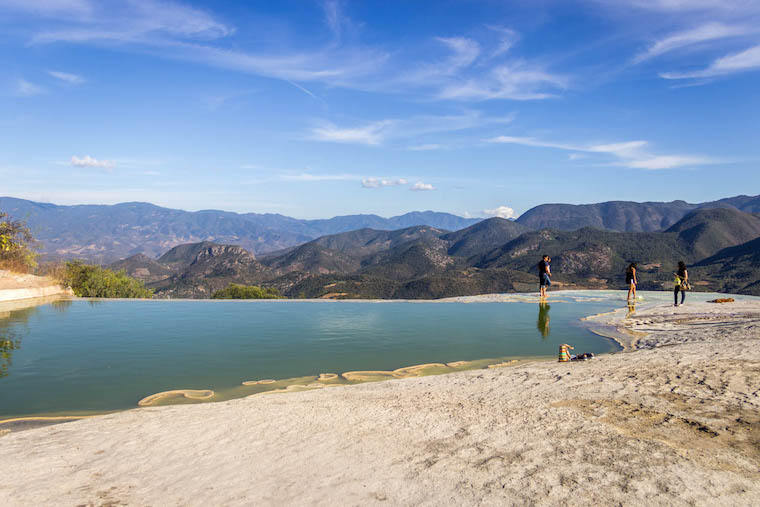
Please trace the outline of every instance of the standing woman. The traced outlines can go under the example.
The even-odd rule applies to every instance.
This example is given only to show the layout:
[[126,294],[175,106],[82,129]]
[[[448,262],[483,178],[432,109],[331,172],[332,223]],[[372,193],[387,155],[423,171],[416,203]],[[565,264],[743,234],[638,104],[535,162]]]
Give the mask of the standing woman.
[[631,263],[626,270],[626,283],[629,287],[628,297],[627,298],[628,300],[635,299],[636,295],[637,277],[636,278],[637,267],[636,263]]
[[681,293],[681,300],[680,304],[683,305],[685,298],[685,291],[689,288],[688,279],[688,274],[685,263],[683,261],[679,261],[678,265],[678,269],[674,283],[674,306],[679,306],[678,300],[678,296],[679,290]]

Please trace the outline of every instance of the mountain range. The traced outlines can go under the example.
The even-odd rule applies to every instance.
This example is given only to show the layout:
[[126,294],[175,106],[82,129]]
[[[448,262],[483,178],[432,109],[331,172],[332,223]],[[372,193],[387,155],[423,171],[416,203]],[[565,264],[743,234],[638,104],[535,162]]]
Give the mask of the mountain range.
[[161,297],[207,297],[231,282],[275,287],[288,297],[430,298],[496,292],[531,290],[535,284],[535,265],[541,254],[552,255],[556,283],[569,287],[622,288],[625,265],[638,261],[640,287],[655,289],[669,286],[676,263],[682,259],[692,267],[695,288],[760,294],[760,270],[755,267],[760,261],[760,197],[740,196],[702,204],[613,202],[590,205],[543,205],[530,210],[515,221],[498,218],[468,219],[444,213],[416,212],[388,219],[372,215],[352,215],[323,220],[299,220],[279,215],[240,214],[218,211],[185,212],[137,202],[108,206],[60,206],[0,197],[0,209],[27,220],[45,246],[47,259],[78,258],[120,269],[146,282]]
[[277,214],[236,213],[214,210],[191,212],[161,207],[146,203],[125,203],[113,205],[88,205],[62,206],[0,196],[0,210],[20,219],[25,219],[42,245],[44,259],[67,259],[76,258],[98,263],[106,263],[139,253],[155,258],[176,245],[206,241],[240,245],[256,255],[267,253],[302,244],[321,236],[370,227],[381,230],[393,230],[419,225],[425,225],[452,230],[462,229],[479,221],[450,214],[429,211],[409,213],[389,218],[372,215],[351,215],[318,220],[301,220]]
[[699,204],[693,204],[678,200],[671,202],[643,202],[613,201],[595,204],[572,205],[568,204],[543,204],[530,209],[518,218],[517,222],[533,229],[550,228],[564,230],[573,230],[588,227],[626,232],[650,232],[667,229],[680,220],[688,213],[697,209],[723,207],[736,209],[749,213],[760,213],[760,196],[737,196]]
[[[432,211],[414,212],[389,218],[372,215],[350,215],[317,220],[301,220],[278,214],[235,213],[215,210],[191,212],[161,207],[146,203],[125,203],[113,205],[86,205],[64,206],[0,196],[0,210],[27,221],[42,245],[43,260],[78,258],[95,263],[107,263],[140,253],[154,259],[174,246],[205,241],[241,246],[256,256],[277,254],[320,237],[363,229],[390,231],[417,226],[426,226],[448,231],[462,230],[483,220]],[[760,213],[760,196],[739,196],[698,204],[691,204],[683,201],[643,203],[616,201],[594,204],[543,204],[528,210],[514,222],[521,231],[551,229],[571,231],[587,227],[624,232],[652,232],[667,229],[694,210],[721,207],[735,209],[749,213]],[[471,253],[462,251],[458,255]]]
[[760,217],[729,207],[703,207],[693,211],[664,231],[648,232],[620,232],[591,228],[568,231],[553,229],[531,230],[518,223],[499,218],[491,218],[454,232],[427,226],[416,226],[394,231],[365,229],[324,236],[299,246],[257,259],[239,246],[203,242],[175,247],[155,260],[139,254],[108,266],[145,280],[156,292],[158,297],[205,297],[233,282],[276,287],[287,297],[376,298],[430,298],[498,292],[535,290],[537,261],[544,253],[553,256],[554,281],[561,286],[577,288],[624,288],[624,268],[632,261],[639,263],[639,284],[642,289],[668,289],[677,262],[683,260],[691,266],[695,288],[702,290],[724,290],[760,294],[760,270],[754,267],[760,260]]

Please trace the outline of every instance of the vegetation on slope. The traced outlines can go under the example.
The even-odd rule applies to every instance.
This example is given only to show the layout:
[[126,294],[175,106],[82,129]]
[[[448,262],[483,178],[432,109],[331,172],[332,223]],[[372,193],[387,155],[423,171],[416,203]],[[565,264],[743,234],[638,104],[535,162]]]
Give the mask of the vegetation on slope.
[[278,299],[282,298],[278,290],[273,288],[264,288],[256,286],[248,286],[231,283],[224,289],[214,292],[211,299]]
[[146,288],[143,283],[130,277],[123,271],[116,272],[97,266],[85,264],[79,261],[66,262],[62,276],[62,283],[72,289],[76,296],[83,297],[116,298],[149,298],[153,296],[153,291]]
[[32,235],[31,231],[23,220],[16,220],[6,213],[0,212],[0,268],[23,273],[29,272],[37,266],[36,259],[37,255],[36,251],[37,243]]

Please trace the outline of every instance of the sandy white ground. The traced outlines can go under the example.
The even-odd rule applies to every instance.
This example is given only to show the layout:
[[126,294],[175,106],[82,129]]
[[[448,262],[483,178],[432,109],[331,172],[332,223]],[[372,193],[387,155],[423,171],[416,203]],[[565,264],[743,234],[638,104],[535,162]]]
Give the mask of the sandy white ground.
[[43,277],[27,274],[21,274],[15,273],[5,270],[0,270],[0,302],[24,300],[34,298],[40,298],[61,295],[73,295],[73,292],[69,289],[61,287],[57,281],[49,277]]
[[726,305],[696,303],[678,308],[662,305],[631,315],[623,324],[636,332],[631,351],[579,363],[534,362],[508,367],[288,394],[260,396],[219,403],[141,409],[0,436],[0,505],[453,505],[592,505],[757,505],[760,498],[760,301],[744,301]]

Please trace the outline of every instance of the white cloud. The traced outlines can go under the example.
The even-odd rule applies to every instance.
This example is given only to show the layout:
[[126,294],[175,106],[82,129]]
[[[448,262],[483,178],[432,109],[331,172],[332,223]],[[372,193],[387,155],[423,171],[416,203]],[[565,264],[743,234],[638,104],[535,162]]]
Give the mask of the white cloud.
[[89,155],[85,155],[85,156],[81,158],[76,156],[72,156],[70,160],[70,165],[77,167],[84,168],[100,168],[108,170],[115,168],[115,163],[110,160],[100,160],[93,158]]
[[392,120],[383,120],[360,127],[348,128],[341,128],[327,122],[323,125],[312,129],[309,138],[313,140],[342,143],[353,143],[371,145],[379,145],[384,138],[384,131],[388,126],[392,124]]
[[677,72],[661,73],[660,77],[671,80],[695,78],[704,78],[721,76],[760,69],[760,45],[757,45],[741,52],[719,58],[703,70],[679,73]]
[[688,166],[702,165],[718,163],[719,161],[713,160],[707,157],[692,156],[684,155],[663,155],[634,159],[623,163],[626,167],[650,170],[669,169]]
[[46,92],[45,88],[30,82],[23,79],[18,79],[16,83],[16,91],[17,95],[26,97],[38,95],[42,94]]
[[530,137],[498,136],[487,141],[494,143],[500,143],[517,144],[526,146],[556,149],[575,152],[580,152],[579,156],[573,157],[574,154],[570,154],[570,159],[580,158],[584,154],[603,154],[612,155],[617,159],[612,165],[637,169],[654,170],[713,164],[721,163],[721,161],[710,157],[695,155],[653,155],[643,150],[648,145],[647,141],[640,140],[617,143],[578,145],[570,143],[561,143],[538,140]]
[[517,215],[513,208],[504,205],[491,209],[483,209],[483,216],[488,217],[497,217],[507,219],[517,218]]
[[[291,81],[316,81],[338,86],[361,87],[360,78],[376,73],[389,57],[385,51],[360,46],[331,43],[321,47],[287,51],[277,50],[244,51],[203,43],[234,34],[235,28],[215,18],[205,11],[167,0],[141,0],[106,6],[94,3],[91,15],[57,29],[40,32],[33,37],[32,42],[39,44],[62,42],[85,44],[107,44],[148,54],[289,81],[306,93],[312,92]],[[350,20],[341,13],[336,2],[326,2],[325,7],[327,21],[333,30],[351,28]]]
[[[212,16],[201,10],[168,0],[141,0],[137,2],[126,2],[114,5],[88,4],[88,16],[79,21],[83,22],[72,28],[43,32],[36,35],[34,41],[38,43],[63,42],[92,42],[101,41],[124,42],[147,42],[152,37],[175,37],[207,40],[227,36],[234,32],[233,28],[215,20]],[[54,3],[69,3],[57,1]],[[45,2],[35,1],[39,4]]]
[[82,77],[74,74],[57,71],[47,71],[48,74],[53,77],[67,83],[76,85],[84,83],[85,79]]
[[474,218],[472,214],[470,212],[466,211],[465,210],[462,214],[462,217],[467,219]]
[[690,30],[680,32],[669,36],[652,44],[647,50],[641,53],[634,58],[633,62],[638,63],[678,49],[701,43],[730,37],[734,37],[744,35],[753,31],[746,27],[742,26],[734,26],[716,22],[712,22]]
[[487,45],[485,51],[479,42],[465,37],[436,37],[434,40],[449,49],[448,58],[430,63],[419,63],[414,66],[415,71],[400,75],[397,83],[414,87],[432,88],[439,99],[466,101],[479,101],[496,99],[519,100],[535,100],[555,97],[557,91],[566,88],[568,80],[565,76],[551,73],[543,67],[532,62],[515,58],[505,61],[503,57],[520,39],[520,34],[511,29],[500,27],[487,27],[499,34],[498,43]]
[[567,79],[562,76],[552,74],[524,62],[501,65],[474,77],[446,85],[439,94],[440,99],[473,100],[478,101],[496,99],[525,100],[536,100],[556,97],[555,90],[564,89],[567,85]]
[[480,45],[474,40],[464,37],[436,37],[435,39],[452,51],[452,55],[442,64],[435,67],[438,72],[449,75],[454,73],[459,70],[470,65],[477,59],[481,52]]
[[378,188],[405,185],[409,182],[405,178],[393,179],[388,179],[366,178],[361,181],[361,185],[365,188]]
[[[32,43],[45,44],[61,42],[100,45],[288,81],[306,93],[314,94],[296,82],[317,82],[328,85],[385,93],[424,92],[441,99],[463,101],[479,101],[492,99],[533,100],[553,97],[567,85],[567,78],[555,74],[533,62],[516,58],[504,59],[505,55],[511,56],[520,36],[516,31],[503,27],[491,27],[483,36],[485,42],[462,36],[440,36],[429,39],[446,52],[439,58],[409,56],[415,52],[389,49],[385,46],[360,44],[353,35],[362,24],[353,22],[343,11],[340,0],[322,0],[324,22],[335,37],[321,45],[291,48],[292,40],[273,41],[269,48],[262,44],[251,50],[236,49],[236,44],[212,43],[234,33],[234,26],[204,10],[170,0],[134,0],[113,3],[77,0],[0,0],[0,4],[35,14],[39,8],[59,22],[32,36]],[[258,26],[245,26],[254,32]]]
[[507,28],[496,26],[488,26],[489,29],[498,33],[499,35],[499,43],[491,55],[492,58],[507,53],[520,39],[520,34],[514,30]]
[[444,145],[431,143],[432,144],[427,144],[412,146],[409,147],[408,150],[413,151],[430,151],[444,149],[445,147]]
[[[387,119],[371,122],[357,127],[340,127],[328,122],[324,122],[320,125],[311,129],[307,135],[308,139],[320,141],[371,145],[379,145],[390,140],[405,140],[440,133],[467,130],[496,124],[503,125],[511,123],[514,118],[513,114],[505,116],[486,116],[478,111],[467,111],[459,115],[415,116],[403,119]],[[443,144],[427,143],[409,149],[421,151],[442,148]]]
[[617,6],[626,4],[641,8],[655,11],[672,12],[705,11],[733,11],[753,8],[753,0],[601,0],[599,1]]
[[437,189],[431,184],[428,184],[421,181],[417,181],[417,182],[413,184],[410,188],[411,191],[432,191]]

